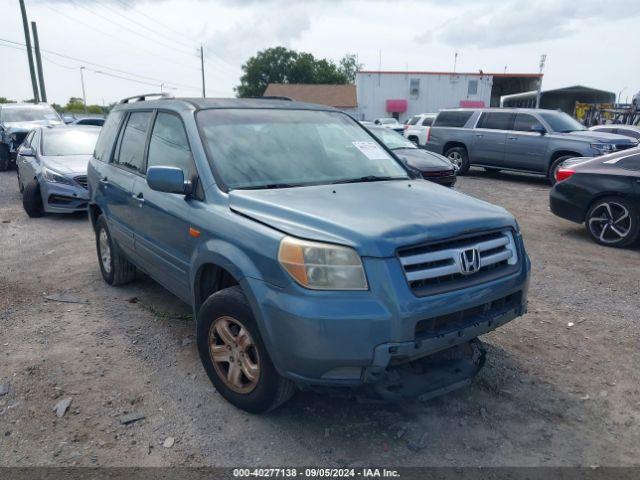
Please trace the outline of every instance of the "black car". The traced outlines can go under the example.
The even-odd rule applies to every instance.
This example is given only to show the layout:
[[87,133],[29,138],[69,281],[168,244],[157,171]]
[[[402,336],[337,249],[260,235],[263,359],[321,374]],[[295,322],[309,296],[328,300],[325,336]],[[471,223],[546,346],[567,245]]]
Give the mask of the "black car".
[[453,187],[456,182],[457,168],[445,157],[436,153],[421,149],[401,135],[386,127],[370,126],[366,127],[391,150],[395,153],[406,166],[427,180],[449,187]]
[[636,242],[640,236],[640,149],[634,149],[589,159],[579,158],[568,160],[556,172],[557,183],[550,192],[550,206],[553,214],[578,223],[585,223],[587,232],[599,244],[616,247],[628,246]]

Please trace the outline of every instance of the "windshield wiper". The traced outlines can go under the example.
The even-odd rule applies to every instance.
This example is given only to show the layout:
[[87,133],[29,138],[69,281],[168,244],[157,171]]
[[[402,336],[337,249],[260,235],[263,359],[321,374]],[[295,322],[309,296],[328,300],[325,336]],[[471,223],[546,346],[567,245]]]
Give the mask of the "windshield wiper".
[[331,182],[331,184],[338,184],[355,183],[374,182],[392,180],[407,180],[407,177],[402,177],[380,176],[370,175],[354,179],[339,180],[337,181]]
[[242,187],[236,189],[241,190],[247,190],[268,189],[291,188],[295,187],[304,186],[300,184],[276,183],[261,185]]

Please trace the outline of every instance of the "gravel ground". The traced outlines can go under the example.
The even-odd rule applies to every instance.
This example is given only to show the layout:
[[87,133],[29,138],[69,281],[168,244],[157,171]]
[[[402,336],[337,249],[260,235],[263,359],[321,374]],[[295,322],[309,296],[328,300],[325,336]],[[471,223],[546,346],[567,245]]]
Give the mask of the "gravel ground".
[[[533,266],[529,314],[482,338],[489,348],[488,362],[472,387],[427,402],[398,405],[365,405],[312,393],[301,393],[269,415],[253,416],[235,409],[216,393],[201,367],[194,341],[194,323],[189,308],[145,276],[121,289],[107,286],[100,277],[92,232],[85,216],[52,216],[30,220],[23,211],[13,171],[0,174],[0,466],[60,465],[127,466],[205,465],[209,466],[264,465],[438,466],[635,465],[640,465],[640,355],[639,350],[640,250],[610,250],[590,242],[583,228],[552,216],[548,210],[548,188],[541,179],[518,175],[490,175],[475,170],[459,182],[459,190],[508,208],[520,221]],[[67,413],[59,419],[52,408],[64,399],[72,399]],[[141,412],[146,418],[127,425],[120,424],[121,415]],[[65,303],[45,298],[58,294],[82,303]]]

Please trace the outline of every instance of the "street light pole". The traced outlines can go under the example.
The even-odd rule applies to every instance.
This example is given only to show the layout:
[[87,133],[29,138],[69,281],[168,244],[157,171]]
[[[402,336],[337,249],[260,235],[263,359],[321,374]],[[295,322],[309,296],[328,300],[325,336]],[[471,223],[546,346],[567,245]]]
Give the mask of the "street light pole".
[[32,85],[33,91],[34,103],[39,103],[40,99],[37,82],[32,51],[31,41],[31,37],[29,32],[29,28],[24,0],[19,0],[22,17],[24,33],[25,35],[25,42],[27,51],[30,74]]
[[546,54],[542,54],[540,58],[539,73],[537,92],[536,99],[536,109],[540,108],[541,89],[542,81],[542,76],[546,60],[547,55]]
[[86,68],[83,66],[81,66],[80,69],[81,82],[82,86],[83,99],[84,109],[85,113],[87,113],[87,105],[86,98],[85,85],[84,81],[83,70]]
[[204,60],[203,47],[201,44],[200,49],[201,64],[202,80],[202,94],[203,98],[206,98],[205,77],[204,64]]

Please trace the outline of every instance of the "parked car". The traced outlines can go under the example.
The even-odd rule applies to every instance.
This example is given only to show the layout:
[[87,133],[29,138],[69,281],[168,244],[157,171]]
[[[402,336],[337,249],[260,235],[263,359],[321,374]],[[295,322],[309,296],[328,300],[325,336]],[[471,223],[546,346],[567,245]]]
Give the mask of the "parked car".
[[404,126],[395,118],[381,118],[375,119],[373,123],[380,126],[391,129],[399,133],[402,133]]
[[589,130],[594,131],[617,134],[626,136],[636,140],[640,140],[640,126],[621,124],[606,124],[604,125],[591,126]]
[[352,388],[379,399],[396,400],[430,395],[467,384],[482,365],[483,354],[475,338],[525,313],[530,265],[516,220],[502,208],[428,182],[412,180],[407,170],[373,135],[346,114],[329,107],[269,99],[174,99],[143,96],[124,100],[110,112],[89,165],[90,216],[95,232],[99,266],[105,282],[115,286],[133,280],[138,267],[194,308],[197,347],[206,372],[220,394],[239,408],[252,412],[264,412],[287,400],[297,387],[327,386]]
[[91,126],[60,126],[58,127],[39,127],[29,133],[17,153],[17,168],[19,189],[23,196],[23,206],[29,217],[39,217],[46,213],[69,213],[86,210],[89,197],[87,186],[87,166],[101,129]]
[[103,126],[105,119],[100,117],[83,117],[85,118],[80,118],[72,122],[75,125],[82,125]]
[[47,104],[43,103],[38,104],[26,103],[17,103],[13,104],[0,104],[0,171],[5,171],[15,163],[17,149],[23,141],[29,131],[40,126],[61,124],[62,120],[54,109]]
[[458,109],[441,111],[435,119],[426,148],[444,155],[460,167],[459,175],[465,174],[472,165],[482,166],[489,171],[508,170],[545,175],[551,184],[555,183],[555,171],[566,159],[583,156],[590,157],[635,147],[638,141],[619,135],[590,131],[564,112],[539,109],[497,109]]
[[616,153],[590,159],[572,159],[564,163],[557,171],[557,182],[550,194],[550,210],[556,215],[577,223],[584,223],[588,233],[598,244],[615,247],[623,247],[636,243],[640,237],[640,148]]
[[425,146],[429,139],[430,128],[437,114],[433,113],[424,113],[411,117],[405,125],[404,130],[404,137],[419,146]]
[[449,187],[453,187],[456,182],[456,172],[457,168],[444,156],[419,148],[399,134],[386,128],[378,126],[367,127],[379,140],[398,156],[408,169],[412,170],[419,176],[427,180]]

